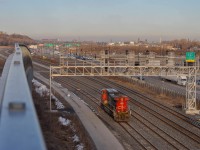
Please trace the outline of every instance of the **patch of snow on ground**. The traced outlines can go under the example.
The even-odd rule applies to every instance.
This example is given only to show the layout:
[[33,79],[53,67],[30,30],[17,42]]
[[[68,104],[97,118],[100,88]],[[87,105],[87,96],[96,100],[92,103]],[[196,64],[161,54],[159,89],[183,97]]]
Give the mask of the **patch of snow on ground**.
[[[58,120],[62,125],[67,126],[69,125],[70,127],[73,131],[74,132],[76,132],[76,129],[75,131],[73,125],[71,125],[71,120],[67,119],[64,118],[60,116],[58,119]],[[75,134],[72,138],[73,140],[73,142],[79,143],[80,141],[79,137]],[[81,143],[79,144],[77,144],[76,147],[77,150],[83,150],[84,149],[84,145]]]
[[[32,80],[34,87],[35,85],[35,89],[36,93],[38,93],[41,97],[45,96],[49,96],[50,91],[48,90],[46,86],[42,84],[38,81],[34,79]],[[57,106],[57,109],[63,109],[64,107],[64,106],[52,93],[51,96],[52,94],[52,99],[56,100],[55,101],[55,105]]]
[[[76,149],[79,150],[83,150],[84,149],[84,145],[81,143],[77,145],[76,144]],[[76,134],[72,137],[73,141],[74,142],[80,142],[79,138]]]
[[55,105],[57,106],[57,109],[61,109],[65,108],[63,104],[53,95],[52,94],[52,99],[56,100],[55,101]]
[[76,146],[77,150],[83,150],[84,148],[83,144],[82,143],[77,145]]
[[66,119],[62,117],[59,117],[58,119],[61,124],[65,126],[68,126],[71,122],[71,120]]
[[[32,82],[35,87],[36,94],[37,92],[41,97],[45,96],[49,96],[50,90],[49,92],[49,88],[48,90],[47,87],[38,81],[34,79],[33,78]],[[67,126],[69,125],[73,132],[75,133],[76,131],[73,125],[71,125],[71,120],[67,119],[64,118],[60,116],[58,119],[58,120],[62,125]],[[57,109],[63,109],[64,107],[64,106],[52,93],[51,96],[52,94],[52,99],[56,100],[55,101],[55,105],[57,106]],[[79,150],[83,150],[84,148],[84,147],[83,143],[79,143],[81,144],[76,145],[76,149]],[[73,141],[74,142],[80,142],[80,139],[79,138],[76,134],[72,137]],[[82,100],[81,100],[85,105],[89,105],[87,103]],[[68,94],[68,98],[69,97],[72,95]],[[74,92],[73,94],[75,95]]]
[[76,135],[75,135],[72,137],[74,143],[75,142],[79,142],[80,141],[78,136]]
[[49,95],[49,91],[46,86],[37,81],[38,80],[33,79],[32,81],[34,86],[35,86],[35,91],[42,97],[47,95],[48,96]]

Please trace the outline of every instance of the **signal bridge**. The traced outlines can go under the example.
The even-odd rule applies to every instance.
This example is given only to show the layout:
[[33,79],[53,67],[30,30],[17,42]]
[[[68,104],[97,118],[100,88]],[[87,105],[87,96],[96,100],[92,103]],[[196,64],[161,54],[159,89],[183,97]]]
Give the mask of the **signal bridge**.
[[[91,60],[82,60],[72,59],[69,57],[64,57],[60,56],[60,66],[50,66],[50,91],[51,89],[51,81],[53,77],[68,76],[187,76],[186,91],[186,100],[183,108],[187,114],[199,114],[199,110],[197,110],[196,89],[196,76],[199,69],[199,63],[198,58],[195,58],[194,62],[190,63],[185,62],[185,56],[179,57],[175,57],[173,53],[170,53],[166,56],[157,56],[153,53],[149,53],[148,55],[144,55],[142,56],[136,55],[132,52],[126,51],[126,55],[111,55],[107,49],[101,53],[101,55],[95,59]],[[51,96],[50,99],[51,101]]]

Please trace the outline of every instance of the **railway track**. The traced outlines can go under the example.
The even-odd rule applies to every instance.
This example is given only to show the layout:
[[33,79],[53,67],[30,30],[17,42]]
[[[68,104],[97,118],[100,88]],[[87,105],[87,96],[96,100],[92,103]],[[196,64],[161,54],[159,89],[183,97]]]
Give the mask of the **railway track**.
[[[150,100],[148,99],[150,98],[146,99],[146,96],[140,95],[140,99],[141,97],[143,100],[143,102],[141,102],[137,100],[133,100],[129,101],[134,105],[132,106],[136,106],[141,109],[142,109],[147,112],[153,116],[166,124],[177,131],[178,131],[184,135],[185,137],[189,137],[192,141],[195,141],[197,146],[199,147],[200,136],[196,133],[199,133],[200,129],[195,126],[197,125],[193,125],[189,123],[188,124],[188,119],[186,123],[185,120],[182,121],[183,125],[179,124],[181,123],[174,122],[172,118],[167,116],[168,115],[162,115],[166,113],[167,112],[159,112],[155,111],[159,108],[151,107],[148,106],[150,105],[149,103],[145,105],[144,104],[146,100]],[[94,81],[99,83],[97,84],[102,84],[102,82],[106,82],[104,83],[107,87],[109,82],[110,81],[105,80],[97,81],[97,78],[96,78],[92,80],[96,80]],[[123,91],[121,90],[123,89],[121,85],[117,85],[116,88],[117,89],[119,89],[119,91]],[[131,91],[126,88],[125,90],[129,92],[130,93],[136,94],[135,91]],[[133,99],[135,98],[126,92],[124,93]],[[194,129],[192,133],[191,128],[194,128],[198,130],[195,133]],[[110,83],[113,85],[116,85],[116,83]],[[110,86],[110,84],[109,83],[109,87],[112,87],[114,86]],[[117,87],[121,86],[120,87],[120,88]],[[152,99],[151,99],[152,101],[154,100]],[[178,118],[180,118],[179,116]],[[193,144],[195,144],[194,142]],[[133,109],[132,110],[133,112]],[[185,124],[187,125],[184,125]],[[184,144],[184,141],[183,142]]]
[[58,63],[56,62],[51,62],[50,60],[42,59],[35,57],[34,56],[33,60],[39,63],[43,63],[42,64],[47,66],[54,65],[58,65]]
[[[172,128],[182,136],[178,138],[160,127],[147,119],[142,113],[142,115],[137,111],[133,109],[132,110],[134,113],[133,112],[132,117],[139,122],[140,122],[141,126],[146,126],[145,130],[153,132],[158,137],[163,140],[165,140],[165,144],[172,149],[189,149],[196,148],[194,149],[200,148],[199,143],[199,135],[192,132],[186,128],[185,128],[173,121],[169,118],[159,113],[152,108],[147,107],[138,102],[131,101],[132,105],[137,106],[139,110],[140,109],[147,113],[151,114],[155,118],[164,124],[171,127]],[[98,110],[99,104],[99,98],[98,98],[93,95],[99,95],[100,98],[99,89],[107,87],[113,87],[113,84],[114,85],[123,91],[126,91],[125,94],[128,92],[132,94],[134,94],[141,98],[142,98],[149,102],[150,101],[149,97],[142,95],[144,96],[138,96],[139,93],[135,93],[131,90],[126,87],[122,87],[118,85],[117,84],[107,80],[103,81],[98,78],[84,78],[88,80],[83,83],[83,78],[75,78],[77,79],[72,78],[68,78],[68,79],[67,83],[65,80],[59,81],[57,81],[63,83],[61,84],[66,84],[66,86],[71,86],[71,88],[75,90],[80,88],[81,85],[83,89],[79,90],[77,90],[77,94],[78,93],[85,96],[88,102],[89,101],[93,101],[92,104],[88,104],[94,106],[96,106],[92,109],[97,110]],[[157,102],[152,102],[151,105],[165,111],[165,113],[169,113],[180,120],[187,123],[192,126],[191,120],[187,116],[183,115],[175,110],[171,109],[169,111],[165,110],[170,108]],[[154,142],[146,140],[146,143],[150,142],[149,145],[144,148],[143,146],[143,149],[159,149],[159,147],[154,147]],[[193,128],[195,127],[196,130],[199,130],[199,127],[195,124],[194,123]],[[142,144],[142,140],[138,141],[134,139],[140,145]],[[126,125],[126,127],[128,126],[130,129],[132,125]],[[88,81],[93,79],[93,84],[92,80],[91,83]],[[89,91],[91,92],[86,92],[86,88]],[[193,143],[188,145],[187,142]],[[95,83],[99,85],[95,87]],[[187,141],[186,140],[187,138],[191,139]],[[182,138],[185,140],[180,140],[180,138]],[[69,79],[73,81],[70,82]],[[125,129],[121,126],[121,128]],[[48,74],[47,77],[49,78]],[[129,134],[130,136],[130,133],[126,133]],[[150,145],[153,144],[153,146]],[[185,136],[184,138],[182,137]]]
[[[193,126],[194,126],[198,129],[200,129],[200,123],[194,119],[189,117],[177,110],[172,107],[167,106],[164,104],[159,103],[161,102],[156,101],[153,99],[145,95],[131,89],[130,88],[123,85],[122,87],[120,84],[120,88],[119,85],[119,84],[112,82],[108,80],[105,81],[101,80],[99,82],[98,78],[97,76],[95,79],[93,78],[90,79],[95,81],[93,82],[98,82],[100,84],[102,84],[103,81],[105,85],[106,84],[110,83],[109,86],[112,85],[110,84],[117,86],[115,87],[119,87],[119,88],[125,90],[123,91],[127,91],[123,93],[126,94],[128,92],[134,94],[136,96],[142,98],[140,99],[145,99],[147,101],[151,104],[161,109],[166,111],[168,113],[172,115],[174,116],[172,117],[176,116],[179,119],[185,122],[188,122],[189,125],[193,124]],[[86,78],[88,78],[87,76]]]
[[[83,95],[87,98],[87,103],[88,101],[88,100],[93,102],[93,104],[89,103],[91,104],[86,103],[87,106],[102,120],[106,121],[105,118],[106,118],[105,115],[107,116],[109,114],[105,113],[100,113],[101,110],[102,112],[100,105],[99,98],[96,97],[92,94],[86,90],[79,90],[80,85],[82,84],[82,86],[87,86],[79,82],[75,82],[79,84],[74,84],[74,80],[71,81],[73,82],[67,82],[66,84],[66,81],[62,79],[58,79],[58,81],[62,81],[59,83],[63,83],[68,85],[67,86],[72,88],[78,92]],[[146,140],[144,136],[139,133],[139,132],[129,125],[129,128],[131,128],[132,131],[135,131],[131,133],[127,126],[125,128],[123,123],[117,123],[127,132],[124,134],[128,134],[132,139],[132,140],[137,141],[138,144],[144,149],[156,149],[153,144],[152,144],[147,140]],[[98,91],[98,89],[95,90]]]
[[142,134],[129,124],[127,123],[119,123],[120,125],[127,133],[128,134],[134,139],[139,142],[140,146],[145,149],[150,150],[158,149],[150,142],[150,141],[145,138]]
[[167,144],[173,148],[174,149],[188,149],[187,147],[182,144],[177,140],[171,136],[171,135],[166,132],[162,130],[158,127],[156,126],[152,123],[147,120],[145,120],[147,119],[138,113],[139,112],[133,111],[132,116],[138,120],[136,121],[140,121],[138,122],[147,128],[152,132],[156,134],[158,137],[167,142]]
[[[157,149],[151,143],[144,138],[145,136],[141,134],[138,134],[137,130],[133,133],[127,132],[127,134],[129,134],[135,140],[144,148],[144,145],[146,145],[146,148],[144,149]],[[180,149],[180,147],[183,149],[188,149],[185,147],[179,143],[174,139],[169,140],[169,136],[167,141],[166,140],[166,134],[165,136],[161,135],[156,132],[152,130],[152,132],[157,135],[168,143],[166,144],[169,145],[170,145],[170,149]],[[82,83],[77,80],[75,85],[74,82],[76,80],[72,80],[72,82],[69,82],[69,79],[68,81],[59,79],[58,81],[63,84],[64,81],[66,85],[74,88],[71,90],[76,90],[81,87],[79,86],[81,85],[85,87],[89,85],[87,85]],[[94,95],[89,93],[84,90],[78,90],[78,92],[86,96],[86,98],[90,100],[96,104],[99,108],[100,110],[99,99],[100,98],[96,98],[93,96]],[[93,104],[89,104],[91,105],[87,105],[98,115],[99,115],[98,110],[97,108],[95,112],[95,108],[90,106]],[[126,129],[120,122],[120,126],[126,131],[131,131],[127,129]],[[175,145],[177,146],[177,144],[180,145],[179,148],[177,148],[173,145]],[[145,127],[149,129],[147,130],[151,130],[148,126]],[[99,91],[97,88],[95,92],[99,92]],[[146,141],[146,144],[144,144],[144,141]],[[170,142],[174,143],[176,144],[171,144]],[[129,129],[131,126],[132,125],[129,125]],[[93,87],[92,87],[93,89],[95,88]],[[132,136],[135,135],[135,137]],[[99,95],[100,97],[100,92]],[[100,117],[103,118],[105,117]],[[138,120],[137,117],[136,119]],[[175,141],[177,142],[172,142]],[[152,148],[149,148],[150,147]]]
[[5,49],[0,50],[0,53],[5,56],[8,57],[12,52],[13,54],[14,49],[11,48],[7,49],[3,48]]
[[[198,128],[200,128],[200,123],[199,123],[194,119],[189,117],[184,114],[183,114],[178,110],[172,107],[167,106],[164,104],[154,100],[154,99],[151,98],[145,95],[140,95],[142,94],[136,91],[134,91],[129,88],[124,86],[125,87],[120,87],[129,92],[131,92],[139,97],[144,98],[150,103],[151,103],[156,106],[168,112],[169,113],[170,113],[174,116],[175,116],[180,119],[186,121],[191,124],[192,124]],[[106,80],[107,84],[109,81],[109,83],[117,85],[115,84],[117,83],[114,83],[108,80]]]
[[[84,102],[101,120],[111,127],[112,125],[113,127],[113,120],[112,118],[108,116],[108,114],[102,111],[100,106],[99,99],[98,99],[89,92],[86,91],[88,90],[79,90],[80,85],[77,83],[78,84],[73,84],[74,81],[72,79],[72,82],[65,82],[67,81],[61,78],[59,78],[55,81],[57,81],[68,88],[70,91],[74,91],[75,95],[78,92],[79,95],[77,96],[84,97],[84,99],[87,99],[87,103],[85,100]],[[145,140],[145,138],[141,139],[142,137],[140,134],[137,138],[133,136],[131,133],[127,132],[128,130],[123,128],[123,126],[121,124],[117,124],[121,127],[120,129],[120,131],[122,127],[126,133],[128,135],[130,135],[126,138],[133,141],[135,141],[134,143],[136,144],[135,146],[133,145],[131,146],[136,147],[133,149],[149,149],[149,148],[151,144],[148,145],[148,147],[145,147],[143,144]],[[47,74],[43,73],[42,74],[43,76],[48,77],[50,77]],[[155,149],[152,144],[151,149]],[[138,138],[139,136],[141,137],[139,138]],[[137,144],[136,143],[135,142],[137,142]],[[137,146],[138,145],[140,146]]]
[[[145,125],[148,130],[150,130],[159,137],[169,143],[167,144],[169,145],[175,149],[190,149],[188,148],[181,143],[177,140],[171,136],[166,132],[153,125],[153,127],[151,127],[157,130],[154,130],[153,130],[147,126]],[[93,86],[91,87],[91,83],[90,85],[88,82],[85,82],[89,84],[87,85],[88,84],[84,84],[82,83],[85,88],[87,86],[91,88],[94,90],[96,88]],[[76,86],[78,82],[79,86],[81,83],[81,82],[75,79],[72,80],[76,82]],[[98,88],[97,88],[95,92],[99,94],[99,97],[100,97],[100,94]],[[98,98],[96,98],[98,102],[98,100],[100,99]],[[134,118],[134,113],[132,115]],[[133,108],[132,111],[134,111]],[[137,117],[136,119],[138,120]],[[68,83],[69,85],[69,82]],[[159,132],[158,130],[159,129]],[[172,143],[174,144],[171,144]],[[177,147],[179,148],[176,148]]]
[[[65,79],[61,78],[57,78],[56,81],[63,85],[67,86],[69,90],[74,91],[74,92],[76,95],[78,91],[79,96],[84,97],[85,97],[86,100],[87,98],[87,102],[83,102],[103,121],[104,122],[106,122],[106,124],[111,124],[108,126],[113,126],[112,121],[113,123],[113,119],[110,117],[109,117],[107,113],[103,112],[103,114],[98,111],[102,111],[100,106],[99,99],[92,94],[86,90],[81,89],[80,91],[79,87],[80,89],[80,85],[85,86],[87,86],[80,82],[76,82],[76,84],[74,84],[74,80],[71,80],[69,83],[69,79],[67,82]],[[132,140],[136,141],[139,146],[143,149],[156,149],[153,145],[146,140],[143,136],[138,133],[140,132],[135,131],[136,134],[137,132],[137,136],[133,136],[133,133],[131,133],[125,128],[124,128],[122,124],[118,123],[118,124],[126,133],[126,134],[130,136],[129,139],[129,141],[131,137],[132,139]],[[49,75],[43,72],[42,75],[48,78],[49,76]],[[99,92],[98,89],[97,90],[96,88],[97,92]]]
[[[150,127],[144,124],[146,128],[158,136],[166,142],[168,143],[166,144],[170,146],[169,149],[189,149],[175,139],[166,134],[164,131],[160,130],[160,132],[164,132],[162,134],[158,133],[158,130],[152,130]],[[126,134],[130,134],[131,136],[136,135],[136,137],[133,137],[137,139],[138,142],[143,145],[143,143],[146,140],[146,144],[144,145],[148,145],[147,148],[150,147],[151,147],[151,149],[155,148],[151,143],[145,139],[143,135],[135,131],[137,131],[138,130],[134,131],[134,134],[129,132]],[[98,105],[98,106],[100,110],[99,99],[99,98],[96,98],[92,95],[94,94],[90,94],[84,90],[79,90],[77,91],[87,96],[87,99],[89,99],[93,101],[94,103]],[[73,78],[72,82],[67,82],[66,84],[69,86],[75,86],[74,89],[75,89],[79,88],[81,84],[83,85],[81,86],[87,87],[85,86],[89,87],[89,85],[85,84],[84,84],[79,81],[75,79],[75,80]],[[96,90],[95,87],[92,87],[94,91],[95,88],[95,92],[99,94],[99,96],[100,98],[100,94],[98,88]],[[123,124],[120,123],[120,126],[128,131],[126,128],[124,128]],[[136,120],[141,122],[138,118],[135,117]],[[97,112],[94,108],[91,109],[95,112]],[[138,140],[140,139],[143,138],[141,141],[143,142],[139,142]],[[59,79],[60,84],[62,82],[62,84],[64,80],[60,81]],[[129,128],[132,126],[128,123]],[[75,81],[76,81],[75,84],[72,83]],[[132,117],[134,117],[134,114],[132,114]],[[178,147],[178,148],[175,147],[179,146]],[[139,139],[137,138],[140,137]],[[99,113],[95,113],[97,114]],[[142,124],[144,123],[140,123]],[[155,127],[153,128],[155,129]],[[137,135],[135,134],[137,133]],[[149,146],[148,144],[149,142]],[[169,137],[166,137],[167,136]],[[174,144],[171,144],[172,143]]]

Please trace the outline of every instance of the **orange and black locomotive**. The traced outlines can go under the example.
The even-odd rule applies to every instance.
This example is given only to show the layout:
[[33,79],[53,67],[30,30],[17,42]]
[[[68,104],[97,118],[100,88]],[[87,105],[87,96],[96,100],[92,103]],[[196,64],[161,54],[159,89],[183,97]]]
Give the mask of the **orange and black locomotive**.
[[127,96],[120,94],[117,90],[113,89],[102,89],[101,98],[101,107],[107,112],[113,116],[115,121],[127,121],[129,120],[131,115],[131,111],[128,105],[128,102],[129,98]]

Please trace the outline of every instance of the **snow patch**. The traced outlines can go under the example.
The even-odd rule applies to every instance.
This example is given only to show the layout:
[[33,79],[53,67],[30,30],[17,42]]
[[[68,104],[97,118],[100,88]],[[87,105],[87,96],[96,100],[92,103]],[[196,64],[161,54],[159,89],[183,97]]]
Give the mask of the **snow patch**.
[[82,143],[77,145],[76,144],[76,149],[79,150],[83,150],[84,148],[83,144]]
[[38,93],[41,97],[46,96],[50,95],[49,94],[49,91],[46,86],[37,81],[38,80],[33,79],[32,81],[34,86],[35,86],[35,90],[37,94]]
[[66,119],[62,117],[59,117],[58,119],[61,124],[65,126],[68,126],[71,122],[71,120]]
[[53,95],[52,94],[52,99],[56,100],[55,101],[55,105],[57,106],[57,109],[61,109],[65,108],[63,104]]
[[[49,88],[48,90],[47,87],[38,81],[34,79],[33,78],[32,82],[35,88],[36,93],[38,93],[41,97],[45,96],[49,96],[50,90],[49,92]],[[61,124],[65,126],[69,126],[75,134],[76,131],[74,127],[71,123],[71,120],[67,119],[64,118],[60,116],[58,119],[58,120]],[[51,93],[52,99],[56,100],[55,101],[55,105],[57,106],[57,109],[63,109],[64,107],[64,105],[52,94]],[[73,141],[74,142],[79,143],[80,141],[79,137],[76,134],[72,137]],[[76,148],[78,150],[83,150],[84,148],[84,144],[82,143],[78,144],[77,143]],[[81,100],[85,105],[89,106],[85,101]],[[71,95],[69,94],[66,96],[70,97]],[[74,93],[73,94],[76,96]]]
[[75,142],[79,142],[80,141],[78,136],[76,135],[75,135],[72,137],[74,143]]
[[[41,97],[45,96],[49,96],[50,91],[49,90],[47,87],[38,81],[34,79],[32,80],[34,87],[35,85],[35,89],[36,93],[38,93]],[[63,104],[52,94],[51,93],[52,99],[53,99],[55,100],[55,104],[57,108],[57,109],[61,109],[65,108]]]
[[[75,134],[72,138],[74,143],[75,141],[76,143],[80,142],[80,141],[79,137]],[[77,144],[76,147],[77,150],[83,150],[84,148],[84,147],[83,143],[79,143],[81,144]]]

